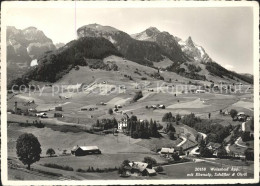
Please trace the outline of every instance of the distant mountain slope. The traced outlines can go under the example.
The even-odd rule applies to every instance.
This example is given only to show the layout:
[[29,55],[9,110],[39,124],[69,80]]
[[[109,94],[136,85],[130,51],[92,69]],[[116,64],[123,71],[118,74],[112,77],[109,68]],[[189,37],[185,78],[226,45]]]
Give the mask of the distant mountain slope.
[[59,79],[65,74],[69,72],[72,68],[78,65],[84,66],[89,64],[85,61],[88,59],[92,59],[89,63],[95,67],[95,65],[99,65],[99,67],[106,67],[97,59],[102,59],[108,56],[113,55],[122,56],[113,45],[112,43],[107,40],[103,38],[91,38],[85,37],[77,40],[74,40],[57,50],[53,51],[47,52],[38,59],[38,65],[34,67],[27,73],[21,78],[19,78],[14,81],[10,83],[9,87],[14,84],[20,85],[21,84],[26,84],[32,80],[40,81],[55,82]]
[[[129,35],[126,33],[116,29],[108,26],[104,26],[96,24],[91,24],[82,27],[77,30],[79,39],[81,37],[103,37],[107,39],[113,43],[116,47],[126,58],[134,61],[144,65],[148,65],[151,66],[153,61],[154,62],[158,62],[164,59],[164,56],[166,56],[172,60],[175,61],[175,60],[179,61],[180,60],[185,61],[179,56],[175,56],[171,54],[176,53],[179,53],[174,51],[175,47],[172,47],[171,51],[172,51],[170,55],[166,50],[165,50],[157,43],[156,42],[147,40],[148,41],[142,41],[134,39]],[[182,51],[179,48],[180,52]]]
[[174,36],[171,35],[167,32],[160,32],[157,28],[153,27],[150,27],[144,31],[143,32],[131,35],[131,37],[137,40],[146,41],[151,41],[157,43],[164,52],[168,55],[170,59],[176,62],[183,62],[189,60],[186,55],[182,52],[181,48],[177,41],[175,40]]
[[47,51],[56,49],[52,42],[52,40],[45,36],[43,32],[34,27],[29,27],[25,29],[21,30],[16,28],[12,26],[7,26],[7,33],[6,37],[7,41],[7,78],[8,83],[14,79],[21,76],[29,69],[31,61],[38,58],[42,54]]
[[52,40],[45,36],[45,34],[41,31],[34,27],[29,27],[25,29],[21,30],[16,28],[12,26],[8,26],[7,29],[7,62],[15,62],[24,63],[28,65],[31,61],[33,59],[35,59],[45,52],[49,50],[53,50],[57,48],[53,45]]

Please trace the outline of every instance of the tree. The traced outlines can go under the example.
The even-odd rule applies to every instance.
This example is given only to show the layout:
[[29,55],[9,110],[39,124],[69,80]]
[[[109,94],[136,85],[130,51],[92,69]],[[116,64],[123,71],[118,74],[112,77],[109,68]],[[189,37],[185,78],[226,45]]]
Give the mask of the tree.
[[[185,135],[187,139],[188,142],[191,135],[190,133],[186,133]],[[189,147],[189,141],[188,143],[188,149]]]
[[157,162],[154,158],[150,157],[144,157],[144,161],[143,162],[148,164],[148,167],[152,168],[153,166],[157,164]]
[[251,140],[250,133],[249,131],[244,131],[246,132],[242,132],[241,137],[243,142],[250,141]]
[[180,114],[177,114],[176,117],[176,121],[180,121],[181,119],[181,118]]
[[227,156],[227,152],[226,152],[225,148],[221,147],[223,148],[220,148],[217,152],[217,156],[218,158],[222,158]]
[[50,157],[54,155],[55,153],[54,149],[50,148],[46,151],[46,155],[49,155]]
[[206,148],[200,148],[200,155],[203,157],[209,158],[212,157],[212,153],[213,154],[211,150],[205,147]]
[[252,119],[250,121],[250,128],[253,132],[254,130],[254,117],[252,117]]
[[124,160],[122,163],[122,167],[128,166],[130,162],[129,160]]
[[137,91],[133,99],[133,102],[135,102],[139,99],[143,97],[142,91],[138,91],[138,93]]
[[40,160],[40,155],[42,151],[41,148],[41,146],[38,140],[33,134],[29,133],[25,133],[21,135],[20,135],[17,140],[16,145],[17,157],[18,155],[20,162],[21,160],[24,165],[27,165],[27,169],[31,170],[30,169],[30,165]]
[[238,113],[235,109],[231,109],[230,112],[231,117],[234,118],[237,114]]
[[171,140],[174,140],[175,139],[174,132],[169,132],[168,135]]
[[111,116],[113,113],[113,112],[112,108],[109,108],[108,112]]
[[247,148],[244,152],[244,153],[246,160],[252,160],[253,162],[254,158],[254,150],[251,148]]

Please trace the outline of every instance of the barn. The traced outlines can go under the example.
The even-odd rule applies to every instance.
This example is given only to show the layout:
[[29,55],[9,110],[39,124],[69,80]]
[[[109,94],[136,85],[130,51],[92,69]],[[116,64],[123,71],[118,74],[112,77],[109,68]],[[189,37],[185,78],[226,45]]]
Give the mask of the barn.
[[71,155],[72,154],[76,156],[83,156],[91,154],[101,154],[101,153],[100,149],[96,146],[74,146],[71,151]]
[[60,106],[56,106],[55,109],[55,111],[62,111],[62,107]]

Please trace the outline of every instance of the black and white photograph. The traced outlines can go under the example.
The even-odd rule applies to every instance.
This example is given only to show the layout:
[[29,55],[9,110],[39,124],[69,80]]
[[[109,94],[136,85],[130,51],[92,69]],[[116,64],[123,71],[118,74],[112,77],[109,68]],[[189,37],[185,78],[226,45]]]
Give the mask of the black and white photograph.
[[53,2],[3,2],[1,12],[1,165],[2,183],[7,185],[84,184],[88,185],[129,184],[163,184],[184,183],[188,184],[241,183],[257,183],[259,179],[259,48],[259,8],[257,2],[199,2],[192,4],[166,1],[162,2],[131,2],[101,1],[83,2],[79,1]]

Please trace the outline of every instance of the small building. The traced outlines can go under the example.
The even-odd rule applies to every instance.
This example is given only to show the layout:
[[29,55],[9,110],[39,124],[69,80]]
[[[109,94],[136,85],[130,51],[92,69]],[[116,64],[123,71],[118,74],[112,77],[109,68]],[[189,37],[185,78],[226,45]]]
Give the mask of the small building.
[[60,113],[54,113],[54,116],[55,118],[62,117],[64,116]]
[[153,169],[146,168],[143,172],[143,175],[148,176],[155,176],[156,175],[156,171]]
[[28,112],[31,112],[36,113],[38,111],[34,108],[30,108],[29,110],[28,108]]
[[165,109],[165,105],[159,105],[160,110],[161,109]]
[[55,106],[55,111],[62,111],[62,107],[61,106],[57,106],[56,108]]
[[71,155],[72,154],[76,156],[83,156],[91,154],[101,154],[101,153],[100,149],[96,146],[74,146],[71,151]]
[[174,152],[174,148],[162,148],[160,152],[160,154],[173,154]]
[[127,127],[127,119],[124,119],[118,122],[118,130],[124,130],[122,129]]
[[153,168],[149,167],[147,163],[141,162],[130,162],[129,165],[128,172],[129,170],[130,174],[137,174],[143,176],[151,176],[156,175],[156,171]]
[[205,93],[205,90],[196,90],[196,93]]
[[237,116],[242,116],[246,114],[243,112],[238,112]]

